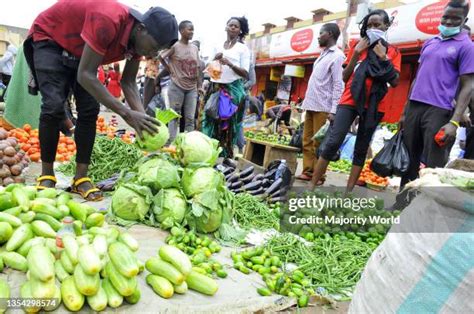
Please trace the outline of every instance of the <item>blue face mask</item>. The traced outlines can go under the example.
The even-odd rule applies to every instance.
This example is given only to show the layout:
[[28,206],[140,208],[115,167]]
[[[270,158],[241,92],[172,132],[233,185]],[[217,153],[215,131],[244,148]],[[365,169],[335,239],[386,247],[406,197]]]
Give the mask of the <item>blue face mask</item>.
[[438,29],[443,36],[446,37],[450,37],[456,35],[461,32],[461,28],[460,26],[456,27],[447,27],[443,25],[439,24]]

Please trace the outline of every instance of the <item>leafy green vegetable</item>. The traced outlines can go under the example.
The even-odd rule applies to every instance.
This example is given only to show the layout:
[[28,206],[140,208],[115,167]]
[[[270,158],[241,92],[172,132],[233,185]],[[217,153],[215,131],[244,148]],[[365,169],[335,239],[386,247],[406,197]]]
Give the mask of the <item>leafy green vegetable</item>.
[[184,192],[187,197],[191,197],[197,194],[214,189],[220,186],[224,185],[224,178],[222,174],[214,169],[210,167],[205,167],[201,168],[186,168],[183,175],[182,180],[182,187]]
[[221,151],[218,141],[210,138],[201,132],[195,131],[186,133],[182,133],[178,135],[175,141],[178,157],[181,163],[185,166],[193,165],[204,166],[214,166],[217,159]]
[[118,217],[126,220],[137,221],[143,220],[150,208],[152,197],[151,190],[147,187],[128,183],[120,186],[113,195],[111,205],[111,209],[113,214]]
[[138,183],[149,187],[156,192],[161,189],[169,188],[173,187],[180,188],[180,178],[178,168],[180,168],[171,161],[165,158],[164,155],[158,155],[152,157],[148,160],[139,165],[138,170]]
[[153,198],[153,212],[157,221],[161,224],[162,228],[169,229],[176,224],[181,224],[185,216],[187,208],[187,203],[185,198],[181,192],[177,189],[173,188],[163,189]]

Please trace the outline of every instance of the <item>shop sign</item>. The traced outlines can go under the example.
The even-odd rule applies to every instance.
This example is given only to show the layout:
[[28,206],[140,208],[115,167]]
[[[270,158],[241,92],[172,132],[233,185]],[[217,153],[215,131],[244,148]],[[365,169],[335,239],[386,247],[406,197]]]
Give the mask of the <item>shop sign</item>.
[[292,49],[297,52],[302,52],[309,48],[313,40],[314,35],[313,31],[310,27],[309,29],[305,29],[297,32],[293,34],[291,38],[290,43]]
[[283,72],[281,68],[277,68],[273,67],[270,71],[270,80],[272,81],[279,82],[281,79],[281,75],[282,77]]
[[305,74],[305,68],[304,66],[290,65],[285,65],[284,77],[285,76],[289,76],[293,77],[304,78]]

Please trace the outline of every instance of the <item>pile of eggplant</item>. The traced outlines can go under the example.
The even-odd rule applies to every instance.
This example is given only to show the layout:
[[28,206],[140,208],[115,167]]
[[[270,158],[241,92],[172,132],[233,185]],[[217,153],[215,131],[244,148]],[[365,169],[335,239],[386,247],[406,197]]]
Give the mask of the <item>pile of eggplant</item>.
[[225,176],[227,189],[237,194],[245,192],[262,199],[266,199],[270,203],[286,201],[286,195],[289,188],[288,186],[284,186],[282,178],[276,178],[276,169],[273,169],[262,174],[256,174],[252,165],[240,171],[238,170],[236,161],[229,159],[225,159],[222,164],[218,164],[215,168]]

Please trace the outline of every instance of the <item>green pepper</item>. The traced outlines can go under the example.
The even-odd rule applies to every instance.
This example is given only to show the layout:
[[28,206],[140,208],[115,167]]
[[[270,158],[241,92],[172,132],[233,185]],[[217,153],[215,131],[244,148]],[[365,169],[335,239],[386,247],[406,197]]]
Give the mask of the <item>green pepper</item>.
[[259,269],[258,272],[258,273],[262,275],[271,273],[271,272],[270,268],[264,267],[263,267]]
[[292,288],[292,292],[296,294],[295,295],[299,297],[303,295],[304,295],[304,293],[302,289],[296,288]]
[[238,254],[237,254],[232,257],[232,258],[234,262],[235,263],[239,262],[243,262],[244,260],[242,256]]
[[239,267],[238,270],[245,274],[249,274],[250,272],[250,270],[246,267],[242,265],[242,266]]
[[271,296],[272,294],[272,293],[269,289],[265,288],[258,288],[257,291],[261,296]]
[[206,235],[202,241],[201,245],[204,247],[210,246],[208,245],[212,242],[211,241],[208,236],[207,237]]
[[246,265],[248,268],[252,268],[253,267],[253,263],[250,261],[249,262],[248,261]]
[[275,266],[271,266],[270,268],[272,273],[276,273],[280,270]]
[[238,262],[234,264],[234,268],[238,270],[240,267],[245,267],[244,263],[242,262]]
[[268,288],[273,292],[275,291],[275,287],[276,283],[274,280],[268,279],[266,280],[265,281],[265,282]]
[[273,266],[277,266],[278,268],[280,261],[280,260],[278,256],[274,256],[272,257],[271,258],[271,265]]
[[218,269],[216,272],[217,276],[220,278],[226,278],[228,275],[226,271],[222,269]]
[[250,259],[253,264],[263,265],[265,261],[265,258],[262,256],[254,256],[250,258]]
[[302,308],[307,306],[309,301],[309,297],[308,296],[303,294],[304,295],[301,295],[298,299],[297,304],[298,302],[298,307]]
[[192,258],[192,262],[194,265],[198,265],[205,262],[207,259],[205,255],[203,253],[199,252],[199,253],[193,256]]
[[252,250],[246,250],[241,253],[243,254],[241,254],[244,259],[248,260],[255,256],[256,256],[256,254],[255,250],[251,249]]
[[271,260],[271,258],[266,258],[268,259],[265,259],[264,263],[263,263],[265,267],[270,267],[272,265]]
[[252,270],[257,271],[257,273],[259,269],[263,267],[262,265],[256,265],[258,264],[252,266]]

